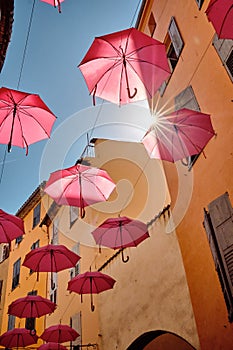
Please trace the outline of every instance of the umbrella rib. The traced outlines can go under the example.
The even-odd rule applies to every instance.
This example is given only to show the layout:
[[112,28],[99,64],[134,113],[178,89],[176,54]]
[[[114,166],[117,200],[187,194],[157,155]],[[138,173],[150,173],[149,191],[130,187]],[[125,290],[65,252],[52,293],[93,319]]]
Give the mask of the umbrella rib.
[[[93,186],[94,184],[96,191],[97,189],[99,193],[105,200],[106,198],[99,188],[99,186],[98,188],[94,181],[91,180],[91,177],[96,177],[99,175],[94,174],[96,175],[91,175],[90,177],[90,174],[87,175],[89,175],[86,179],[86,181],[90,182]],[[85,175],[84,178],[85,180]]]
[[[26,116],[31,118],[38,124],[48,137],[50,137],[48,133],[44,127],[35,116],[27,111],[26,112],[26,108],[39,108],[34,106],[30,106],[28,107],[23,107],[23,109],[20,109],[20,113],[25,115]],[[20,121],[21,124],[21,120],[19,116],[18,118]],[[55,117],[52,113],[51,115],[53,115]],[[23,136],[23,131],[22,134]]]
[[[96,87],[98,84],[104,77],[105,76],[111,71],[112,71],[118,66],[122,64],[122,62],[118,60],[115,63],[102,74],[96,82],[95,85]],[[91,94],[94,91],[95,87],[91,90]]]

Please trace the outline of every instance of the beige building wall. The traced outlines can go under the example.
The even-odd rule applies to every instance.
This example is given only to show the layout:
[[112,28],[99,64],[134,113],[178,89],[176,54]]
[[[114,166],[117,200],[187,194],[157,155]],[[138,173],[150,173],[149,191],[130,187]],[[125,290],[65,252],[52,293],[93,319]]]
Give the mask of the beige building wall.
[[[164,227],[168,219],[170,199],[164,174],[160,161],[150,160],[142,144],[107,140],[96,140],[95,145],[95,158],[87,158],[91,165],[105,169],[116,184],[116,188],[106,202],[96,204],[86,208],[86,215],[83,220],[78,219],[70,229],[69,207],[61,207],[56,218],[59,222],[59,243],[67,245],[71,249],[76,243],[80,241],[80,272],[99,270],[113,277],[116,281],[114,288],[94,296],[95,312],[90,312],[90,295],[83,295],[83,303],[80,303],[80,296],[67,291],[67,284],[70,277],[69,271],[58,272],[58,309],[46,319],[46,327],[60,321],[67,324],[72,316],[81,311],[82,329],[82,344],[97,343],[100,349],[126,349],[138,337],[144,333],[153,330],[162,330],[175,333],[199,350],[199,343],[182,260],[175,231],[167,235]],[[126,248],[124,254],[129,256],[129,262],[125,264],[121,261],[121,256],[111,249],[103,248],[99,251],[95,244],[91,232],[106,219],[110,217],[117,217],[119,213],[139,220],[148,224],[150,237],[135,248]]]

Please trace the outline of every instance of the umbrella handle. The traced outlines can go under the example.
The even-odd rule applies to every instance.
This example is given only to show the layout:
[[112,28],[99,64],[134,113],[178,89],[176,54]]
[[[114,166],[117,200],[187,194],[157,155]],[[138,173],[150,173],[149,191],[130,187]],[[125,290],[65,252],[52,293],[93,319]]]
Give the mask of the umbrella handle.
[[91,292],[91,311],[94,312],[95,308],[93,301],[93,296]]
[[127,263],[129,260],[129,256],[125,257],[127,258],[124,257],[123,248],[121,252],[122,257],[122,261],[125,263]]
[[80,216],[82,220],[85,216],[85,211],[84,207],[81,207],[80,210]]
[[129,98],[131,99],[135,97],[137,93],[137,88],[134,88],[134,92],[131,96],[129,87],[127,87],[128,95]]

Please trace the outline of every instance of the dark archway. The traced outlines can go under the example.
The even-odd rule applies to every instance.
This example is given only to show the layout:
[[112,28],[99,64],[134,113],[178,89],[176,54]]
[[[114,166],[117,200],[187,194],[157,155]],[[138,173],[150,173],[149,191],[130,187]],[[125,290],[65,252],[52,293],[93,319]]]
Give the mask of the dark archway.
[[157,331],[153,331],[147,332],[141,335],[136,339],[133,342],[127,349],[128,350],[164,350],[169,350],[167,349],[176,350],[195,350],[195,348],[183,338],[173,333],[161,330],[155,330]]

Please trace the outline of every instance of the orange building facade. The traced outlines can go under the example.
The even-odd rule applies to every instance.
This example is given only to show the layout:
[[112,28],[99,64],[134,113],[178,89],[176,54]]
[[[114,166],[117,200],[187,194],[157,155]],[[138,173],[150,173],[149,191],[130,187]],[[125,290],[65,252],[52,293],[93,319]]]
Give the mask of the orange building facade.
[[232,173],[233,169],[233,151],[232,147],[233,133],[232,115],[233,111],[232,99],[233,95],[233,68],[232,64],[233,50],[233,40],[218,39],[212,24],[208,21],[205,11],[210,1],[159,1],[144,1],[137,23],[138,29],[165,43],[172,73],[170,78],[161,88],[152,101],[154,112],[171,107],[174,111],[184,107],[210,114],[216,136],[212,138],[201,154],[197,157],[191,157],[188,161],[187,166],[179,162],[175,164],[163,162],[170,194],[173,220],[181,251],[201,349],[232,349],[232,305],[233,299],[232,288],[233,284],[232,273],[233,226],[232,221],[233,187]]

